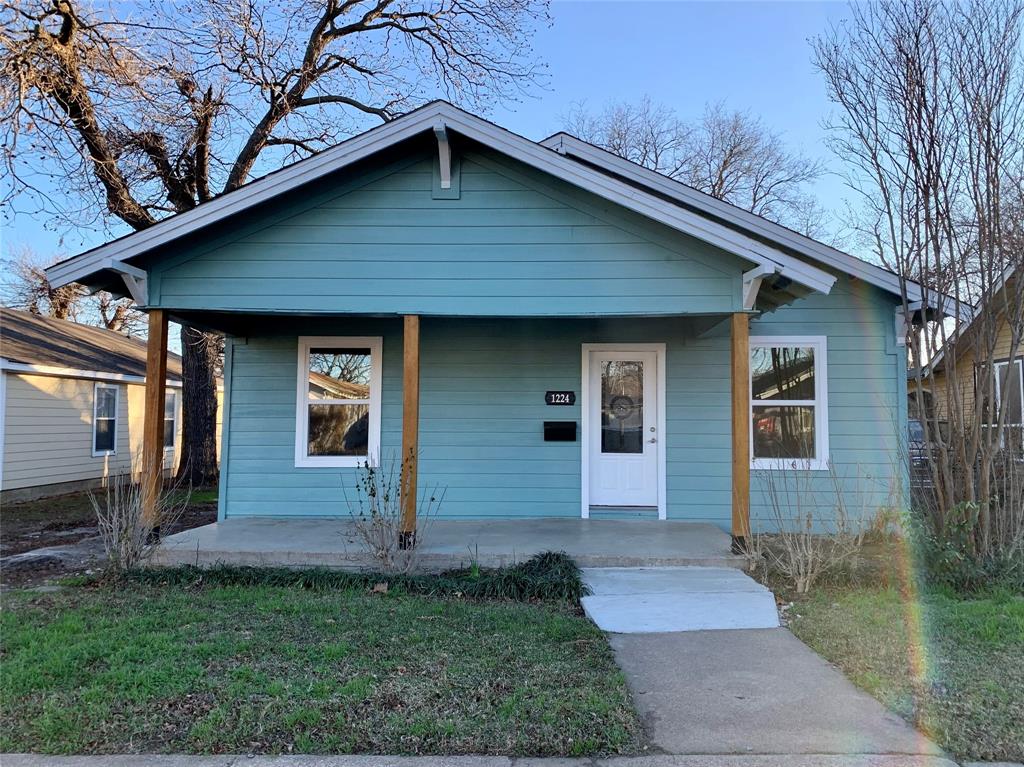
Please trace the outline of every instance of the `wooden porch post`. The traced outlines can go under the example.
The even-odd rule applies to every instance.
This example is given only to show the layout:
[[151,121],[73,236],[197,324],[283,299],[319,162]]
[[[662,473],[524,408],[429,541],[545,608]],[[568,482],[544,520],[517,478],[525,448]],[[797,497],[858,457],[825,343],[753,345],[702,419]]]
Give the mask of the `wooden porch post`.
[[159,536],[158,504],[163,487],[164,425],[164,406],[166,389],[168,324],[166,313],[161,309],[151,309],[148,318],[148,330],[142,456],[142,496],[144,516],[148,522],[154,525],[154,533]]
[[403,396],[402,468],[401,477],[401,519],[399,537],[399,548],[415,547],[416,524],[419,399],[419,336],[420,324],[418,315],[404,315]]
[[732,513],[731,528],[733,553],[742,553],[750,533],[750,387],[749,316],[745,313],[733,313],[731,321],[732,467]]

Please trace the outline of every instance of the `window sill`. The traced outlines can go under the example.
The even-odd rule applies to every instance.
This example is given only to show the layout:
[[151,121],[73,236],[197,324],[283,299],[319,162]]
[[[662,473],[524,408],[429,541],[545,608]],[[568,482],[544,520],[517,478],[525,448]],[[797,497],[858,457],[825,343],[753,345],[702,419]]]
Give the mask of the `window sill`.
[[107,457],[116,456],[116,450],[109,451],[92,451],[92,457]]
[[750,466],[752,470],[801,471],[829,471],[828,460],[813,459],[811,460],[801,459],[753,459]]
[[295,468],[360,468],[366,466],[369,461],[369,467],[376,467],[377,462],[369,459],[368,456],[333,456],[329,457],[296,457],[295,462]]

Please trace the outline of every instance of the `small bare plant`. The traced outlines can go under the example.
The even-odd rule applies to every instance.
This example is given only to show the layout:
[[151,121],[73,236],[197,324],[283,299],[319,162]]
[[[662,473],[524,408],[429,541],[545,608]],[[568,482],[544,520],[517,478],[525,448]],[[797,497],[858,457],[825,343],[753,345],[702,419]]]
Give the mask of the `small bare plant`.
[[147,513],[142,484],[130,474],[121,474],[110,478],[107,482],[104,495],[90,494],[90,501],[96,515],[99,533],[104,547],[108,569],[114,573],[121,573],[139,566],[153,554],[160,540],[160,532],[169,529],[179,520],[189,503],[191,488],[183,488],[176,485],[166,490],[157,498],[152,513]]
[[380,465],[375,466],[367,462],[360,467],[355,484],[354,497],[350,498],[344,482],[342,486],[354,530],[366,550],[377,562],[382,572],[390,574],[404,574],[415,570],[417,558],[431,521],[439,509],[445,493],[444,489],[437,486],[424,488],[417,499],[415,530],[405,531],[402,525],[401,486],[412,468],[409,458],[401,462],[392,457]]
[[762,475],[764,492],[768,513],[766,522],[772,529],[771,534],[755,533],[748,557],[751,570],[761,566],[775,571],[791,582],[798,594],[808,593],[819,578],[853,564],[860,555],[865,536],[878,516],[869,512],[853,514],[847,506],[848,495],[834,467],[830,465],[827,482],[819,473],[804,470],[768,469]]

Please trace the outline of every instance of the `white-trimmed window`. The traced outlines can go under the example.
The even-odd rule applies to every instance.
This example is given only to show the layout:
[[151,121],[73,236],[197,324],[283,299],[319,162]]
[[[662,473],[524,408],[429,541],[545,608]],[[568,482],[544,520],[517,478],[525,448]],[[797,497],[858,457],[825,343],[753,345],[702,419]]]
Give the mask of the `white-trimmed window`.
[[298,367],[295,463],[298,467],[348,467],[377,462],[380,433],[381,405],[381,357],[382,339],[378,337],[300,337],[298,347]]
[[178,392],[176,391],[168,391],[165,393],[164,414],[163,446],[165,450],[174,450],[176,433]]
[[117,417],[119,405],[120,386],[115,384],[95,383],[94,389],[93,425],[92,440],[92,455],[96,457],[116,454],[117,434]]
[[786,337],[750,337],[751,456],[753,468],[772,469],[788,468],[822,470],[828,467],[827,353],[825,336],[790,336]]
[[1012,447],[1016,451],[1021,451],[1024,440],[1024,358],[1015,358],[1011,360],[1002,360],[994,364],[996,407],[992,409],[993,415],[992,422],[997,423],[998,409],[1002,405],[1004,393],[1007,401],[1003,422],[1002,447]]

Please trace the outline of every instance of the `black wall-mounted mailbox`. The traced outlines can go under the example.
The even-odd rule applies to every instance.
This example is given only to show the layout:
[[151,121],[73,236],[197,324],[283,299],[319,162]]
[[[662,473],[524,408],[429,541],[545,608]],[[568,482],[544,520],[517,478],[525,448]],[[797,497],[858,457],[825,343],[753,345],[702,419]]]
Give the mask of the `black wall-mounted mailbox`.
[[577,421],[544,421],[544,441],[566,441],[573,442],[577,440]]

